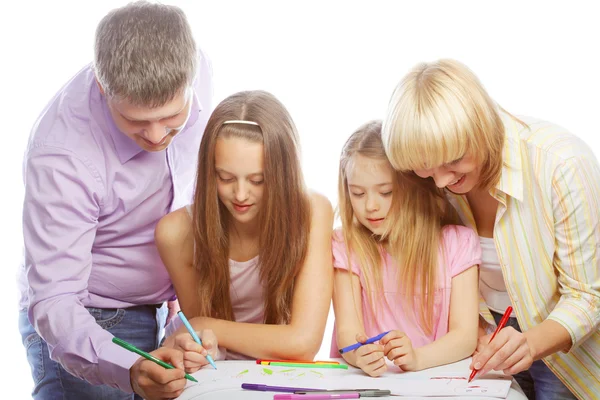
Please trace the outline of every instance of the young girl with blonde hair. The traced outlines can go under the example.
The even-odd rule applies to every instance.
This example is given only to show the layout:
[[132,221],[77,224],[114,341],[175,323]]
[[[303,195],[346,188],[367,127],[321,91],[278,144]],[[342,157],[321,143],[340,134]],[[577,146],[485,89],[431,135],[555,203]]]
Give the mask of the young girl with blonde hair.
[[[196,330],[212,329],[227,353],[216,356],[223,358],[312,359],[320,348],[328,313],[332,290],[331,248],[330,241],[334,214],[326,197],[307,191],[300,166],[298,135],[294,123],[284,106],[271,94],[262,91],[238,92],[224,100],[216,107],[210,118],[200,146],[196,191],[193,204],[175,211],[162,219],[156,229],[156,244],[173,283],[182,310]],[[182,335],[173,335],[164,342],[166,346],[181,347],[184,351],[197,349],[184,329]],[[201,356],[188,351],[186,357],[188,370],[193,370],[207,362]]]
[[394,168],[414,174],[442,188],[464,223],[478,232],[483,252],[480,280],[482,300],[480,312],[492,331],[507,307],[512,306],[514,310],[508,324],[490,343],[490,334],[481,337],[471,366],[481,375],[493,369],[513,374],[527,395],[538,400],[579,398],[584,399],[598,398],[600,391],[600,241],[600,166],[589,147],[563,128],[547,122],[526,117],[517,118],[506,112],[493,101],[473,72],[455,60],[440,60],[436,62],[419,64],[399,83],[391,99],[383,135],[387,153]]
[[343,228],[335,231],[332,244],[334,260],[334,301],[337,347],[341,348],[389,330],[379,343],[365,345],[343,356],[347,362],[360,368],[371,376],[378,376],[387,370],[385,357],[404,370],[413,371],[453,362],[470,356],[476,348],[478,323],[477,304],[477,266],[481,256],[478,240],[470,228],[449,224],[457,220],[451,207],[445,207],[444,199],[434,186],[393,170],[385,154],[381,137],[381,121],[372,121],[359,128],[347,141],[342,151],[339,169],[339,213]]

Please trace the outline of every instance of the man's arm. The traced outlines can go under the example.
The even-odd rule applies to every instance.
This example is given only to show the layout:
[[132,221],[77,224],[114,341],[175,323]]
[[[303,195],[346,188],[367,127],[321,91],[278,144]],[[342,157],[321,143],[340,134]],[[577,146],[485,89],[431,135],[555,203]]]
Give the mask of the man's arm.
[[28,312],[29,319],[39,334],[48,344],[51,358],[59,362],[69,372],[94,384],[106,384],[128,392],[132,391],[128,370],[139,357],[111,343],[112,335],[100,327],[81,303],[88,296],[87,287],[92,265],[92,250],[104,189],[102,180],[86,160],[82,160],[65,150],[43,146],[32,150],[29,154],[25,177],[25,197],[23,219],[24,240],[26,252],[26,265],[30,302]]

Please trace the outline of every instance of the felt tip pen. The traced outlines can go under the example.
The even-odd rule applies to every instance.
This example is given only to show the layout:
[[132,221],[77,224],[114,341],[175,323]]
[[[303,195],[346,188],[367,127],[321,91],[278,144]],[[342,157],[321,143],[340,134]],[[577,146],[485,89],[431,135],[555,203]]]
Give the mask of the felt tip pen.
[[364,345],[373,343],[381,339],[387,334],[392,331],[388,331],[380,334],[374,337],[368,339],[363,343],[359,342],[341,349],[339,351],[340,354],[347,353],[347,352],[355,350]]
[[319,364],[297,363],[286,363],[272,362],[268,365],[273,366],[293,367],[296,368],[310,368],[314,369],[318,368],[335,369],[348,369],[348,365],[344,364]]
[[[513,308],[510,306],[508,306],[499,323],[496,329],[489,342],[487,343],[491,343],[491,342],[498,333],[506,324],[512,312]],[[476,375],[478,371],[475,367],[472,371],[468,380],[468,384],[469,383],[473,380]]]
[[338,393],[336,394],[277,394],[273,396],[273,400],[317,400],[340,399],[355,399],[360,398],[360,393]]
[[290,393],[295,393],[300,391],[305,392],[310,392],[318,389],[303,388],[282,386],[275,386],[260,384],[246,383],[242,383],[241,388],[246,390],[261,391],[281,392]]
[[[182,311],[178,311],[178,314],[181,320],[188,331],[192,337],[194,341],[200,345],[202,345],[201,339],[200,339],[191,325],[185,316]],[[206,358],[207,360],[211,365],[214,369],[217,369],[216,365],[211,355],[207,353]]]
[[319,394],[323,393],[324,394],[331,393],[329,394],[340,393],[359,393],[360,398],[367,397],[384,397],[391,396],[391,390],[367,389],[338,389],[336,390],[323,390],[303,391],[293,392],[296,394]]
[[[167,363],[139,349],[133,345],[123,340],[113,336],[112,342],[124,348],[125,349],[137,354],[167,369],[176,369],[173,365]],[[189,380],[194,382],[198,382],[194,377],[186,373],[185,378]]]
[[313,364],[339,364],[339,362],[335,361],[322,361],[316,360],[318,361],[296,360],[273,360],[261,359],[257,359],[255,364],[264,365],[269,365],[269,363],[277,362],[282,363],[280,362],[287,363],[292,363]]

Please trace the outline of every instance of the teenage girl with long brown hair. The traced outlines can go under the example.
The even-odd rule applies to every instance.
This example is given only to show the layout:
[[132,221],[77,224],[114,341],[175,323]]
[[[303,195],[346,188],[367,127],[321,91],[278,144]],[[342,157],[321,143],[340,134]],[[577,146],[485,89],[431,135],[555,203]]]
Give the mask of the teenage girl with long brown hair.
[[[196,189],[193,204],[170,213],[159,222],[156,229],[156,244],[173,283],[181,308],[196,330],[211,329],[216,334],[221,348],[227,349],[226,355],[218,354],[220,358],[312,359],[320,348],[332,295],[332,271],[331,238],[333,219],[332,207],[325,197],[307,190],[301,171],[298,134],[288,111],[273,95],[263,91],[239,92],[227,98],[217,106],[210,118],[200,146]],[[190,346],[189,335],[173,335],[165,341],[166,346]],[[206,363],[200,356],[187,351],[186,359],[188,371]],[[185,338],[186,345],[177,342],[179,336]]]

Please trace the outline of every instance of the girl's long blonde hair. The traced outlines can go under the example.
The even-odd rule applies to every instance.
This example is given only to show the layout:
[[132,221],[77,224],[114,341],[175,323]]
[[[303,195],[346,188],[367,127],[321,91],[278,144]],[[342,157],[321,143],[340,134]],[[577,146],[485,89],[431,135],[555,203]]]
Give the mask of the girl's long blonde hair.
[[[385,246],[398,264],[400,293],[402,293],[401,303],[408,315],[412,315],[426,334],[433,332],[434,293],[438,283],[438,256],[442,226],[452,223],[458,224],[459,220],[454,210],[447,202],[441,191],[430,181],[423,180],[411,173],[394,172],[392,205],[386,217],[386,232],[380,237],[375,235],[358,221],[354,214],[350,198],[347,176],[348,168],[352,168],[352,159],[357,155],[379,160],[387,160],[381,136],[382,126],[381,121],[371,121],[361,127],[353,133],[344,145],[340,159],[338,188],[339,204],[338,210],[342,225],[343,236],[348,250],[348,263],[355,256],[367,286],[368,300],[376,317],[383,297],[383,275]],[[423,296],[424,301],[415,302],[415,296]],[[413,308],[417,302],[421,306],[417,309]]]
[[[260,236],[259,241],[259,259],[260,277],[264,290],[264,322],[274,324],[289,323],[291,316],[291,305],[295,280],[305,259],[307,252],[311,213],[309,200],[300,166],[299,141],[296,128],[286,108],[272,94],[262,91],[249,91],[237,93],[225,99],[216,107],[207,124],[199,149],[197,180],[193,208],[193,232],[195,248],[194,267],[198,273],[198,302],[201,310],[200,315],[229,320],[234,320],[230,295],[229,244],[230,213],[217,196],[217,177],[215,167],[215,146],[218,138],[237,137],[260,143],[264,145],[264,197],[259,215]],[[224,124],[225,121],[252,121],[257,124],[232,123]]]

